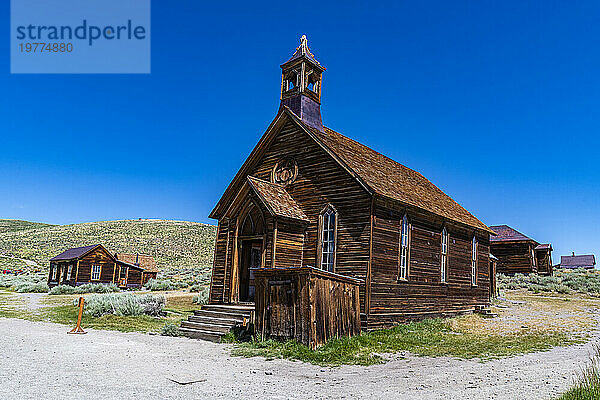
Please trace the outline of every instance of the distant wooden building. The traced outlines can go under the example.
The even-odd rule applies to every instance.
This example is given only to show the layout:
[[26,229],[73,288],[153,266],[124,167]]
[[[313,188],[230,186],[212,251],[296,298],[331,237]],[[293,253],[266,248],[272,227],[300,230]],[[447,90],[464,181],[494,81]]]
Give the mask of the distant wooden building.
[[586,269],[594,269],[596,264],[595,257],[596,256],[592,254],[588,255],[577,255],[573,252],[571,256],[561,256],[560,268],[573,269],[581,268]]
[[52,287],[59,285],[77,286],[88,283],[101,284],[108,284],[113,283],[123,288],[134,287],[140,287],[157,274],[156,264],[152,256],[141,256],[129,254],[118,254],[118,258],[110,253],[103,245],[93,245],[69,249],[51,259],[47,286]]
[[[359,310],[352,310],[353,302],[348,299],[346,313],[360,313],[362,327],[367,329],[386,327],[410,319],[468,311],[490,303],[490,229],[419,173],[323,125],[320,111],[322,74],[325,69],[310,52],[304,38],[292,58],[282,65],[281,104],[277,115],[232,181],[210,215],[218,221],[210,295],[212,305],[253,302],[255,298],[255,272],[267,267],[268,274],[261,273],[261,304],[270,304],[257,312],[267,327],[281,318],[300,318],[300,299],[315,310],[317,315],[344,309],[342,305],[324,302],[306,295],[308,288],[297,282],[311,279],[290,279],[290,274],[307,274],[306,268],[319,268],[318,282],[333,291],[341,283],[359,286]],[[302,324],[286,323],[289,334],[302,335]],[[327,323],[317,317],[315,324]],[[281,268],[281,279],[275,277]],[[343,277],[355,278],[343,282]]]
[[551,254],[553,250],[551,244],[541,244],[516,230],[506,225],[489,226],[497,235],[491,237],[491,253],[498,258],[497,268],[497,272],[505,274],[524,273],[537,273],[541,275],[552,275],[553,271]]

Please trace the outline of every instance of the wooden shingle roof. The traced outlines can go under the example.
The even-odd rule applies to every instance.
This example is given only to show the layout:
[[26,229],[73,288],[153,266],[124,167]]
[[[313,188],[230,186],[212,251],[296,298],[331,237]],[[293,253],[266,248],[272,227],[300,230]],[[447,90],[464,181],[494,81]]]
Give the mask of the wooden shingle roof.
[[248,182],[250,186],[255,192],[273,216],[276,216],[304,221],[310,221],[297,203],[282,185],[271,183],[248,175]]
[[68,249],[60,254],[50,259],[50,261],[66,261],[80,258],[96,248],[102,245],[96,243],[96,245],[92,245],[73,248]]
[[523,234],[511,227],[506,225],[489,226],[498,235],[491,237],[491,241],[494,242],[520,241],[526,241],[537,242]]
[[436,186],[419,173],[387,157],[368,147],[345,136],[329,128],[325,127],[323,132],[305,125],[322,143],[336,155],[375,193],[431,212],[457,222],[493,233],[489,228]]
[[117,253],[115,255],[117,260],[121,261],[125,263],[140,267],[142,269],[149,272],[158,272],[158,268],[155,260],[153,256],[147,255],[137,254]]
[[595,256],[592,254],[588,255],[579,255],[565,256],[561,256],[561,260],[560,267],[563,268],[592,268],[596,265]]
[[286,106],[281,106],[280,111],[242,166],[211,213],[210,218],[220,218],[227,209],[230,203],[240,189],[253,167],[259,160],[275,137],[279,129],[288,121],[293,121],[300,127],[321,147],[327,152],[345,169],[371,194],[376,194],[420,208],[456,222],[494,234],[494,232],[423,176],[419,173],[329,128],[320,131],[304,123]]

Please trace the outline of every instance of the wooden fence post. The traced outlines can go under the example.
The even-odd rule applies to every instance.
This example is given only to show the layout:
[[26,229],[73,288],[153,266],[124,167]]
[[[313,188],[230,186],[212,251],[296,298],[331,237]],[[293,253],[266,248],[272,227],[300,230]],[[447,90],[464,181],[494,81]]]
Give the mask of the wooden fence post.
[[81,328],[81,324],[82,316],[84,305],[84,298],[80,296],[79,301],[79,310],[77,322],[76,327],[70,331],[66,333],[70,334],[85,334],[86,332]]

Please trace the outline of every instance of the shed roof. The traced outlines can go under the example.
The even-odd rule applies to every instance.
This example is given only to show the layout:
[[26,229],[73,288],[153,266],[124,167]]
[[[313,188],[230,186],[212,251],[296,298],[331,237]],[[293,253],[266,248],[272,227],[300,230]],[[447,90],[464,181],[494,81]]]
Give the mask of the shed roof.
[[157,264],[156,263],[155,258],[149,255],[138,254],[120,253],[115,254],[117,260],[121,261],[125,263],[140,267],[146,271],[151,272],[158,272]]
[[579,255],[565,256],[561,256],[561,261],[560,266],[564,268],[564,267],[571,268],[577,267],[581,267],[585,268],[586,267],[590,268],[595,266],[596,262],[595,261],[595,257],[592,253],[592,255]]
[[297,203],[282,185],[271,183],[254,177],[248,176],[248,181],[251,187],[259,197],[272,215],[304,221],[310,221]]
[[536,245],[535,250],[552,250],[552,248],[551,244],[541,244],[537,246]]
[[490,230],[491,229],[496,232],[497,236],[492,236],[491,239],[492,242],[520,241],[530,241],[538,243],[534,240],[507,225],[498,225],[496,226],[490,226]]
[[97,247],[102,245],[98,244],[93,245],[85,246],[80,247],[71,248],[50,259],[50,261],[66,261],[76,259],[81,257],[88,253]]

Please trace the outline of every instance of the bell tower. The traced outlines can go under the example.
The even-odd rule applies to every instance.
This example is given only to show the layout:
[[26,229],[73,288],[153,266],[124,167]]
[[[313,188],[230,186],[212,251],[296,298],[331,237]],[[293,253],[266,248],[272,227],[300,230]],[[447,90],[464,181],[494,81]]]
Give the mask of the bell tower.
[[319,130],[323,131],[323,126],[320,112],[322,79],[322,74],[326,69],[315,59],[308,47],[306,35],[303,35],[300,40],[300,44],[290,59],[282,65],[281,104],[288,107],[305,123],[310,126]]

